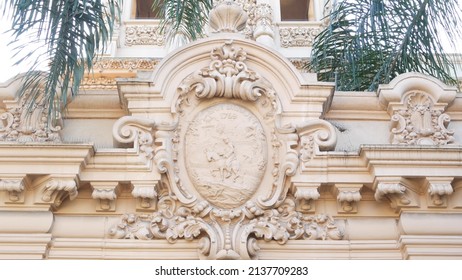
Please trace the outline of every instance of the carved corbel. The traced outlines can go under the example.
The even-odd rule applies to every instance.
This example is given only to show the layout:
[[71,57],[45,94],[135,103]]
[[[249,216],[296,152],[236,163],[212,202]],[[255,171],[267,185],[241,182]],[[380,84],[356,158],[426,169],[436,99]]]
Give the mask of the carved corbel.
[[13,204],[24,203],[24,191],[27,185],[31,184],[30,183],[26,176],[19,176],[17,177],[2,177],[0,180],[0,191],[4,191],[8,192],[9,197],[9,201],[4,202],[8,204]]
[[309,161],[313,158],[317,151],[325,151],[332,150],[335,148],[337,140],[335,129],[330,123],[324,120],[318,119],[313,120],[309,120],[296,126],[296,130],[300,138],[300,149],[299,153],[300,159],[302,163],[302,167],[306,167],[309,165]]
[[452,183],[454,193],[450,196],[449,205],[451,208],[458,209],[462,209],[462,180],[454,180]]
[[298,183],[292,182],[292,191],[296,200],[296,210],[303,213],[308,213],[315,212],[315,200],[320,199],[320,194],[318,189],[321,185],[317,184],[302,183],[296,182]]
[[92,196],[93,199],[97,199],[99,202],[96,208],[96,211],[111,211],[111,212],[116,210],[115,203],[116,198],[117,200],[118,182],[90,182],[93,189]]
[[439,207],[443,208],[447,207],[448,196],[453,195],[453,189],[451,183],[454,178],[450,177],[440,178],[431,178],[427,177],[426,179],[427,199],[428,207]]
[[337,208],[339,213],[357,213],[358,209],[356,204],[361,200],[361,196],[360,191],[363,185],[361,184],[335,184],[335,188],[337,192]]
[[154,142],[153,134],[156,126],[156,121],[144,118],[140,118],[131,116],[124,116],[115,122],[113,128],[113,136],[117,146],[127,147],[133,143],[140,153],[142,155],[149,160],[153,158],[154,154],[154,150],[153,146]]
[[403,208],[414,208],[419,206],[418,201],[417,194],[411,189],[412,183],[404,178],[388,178],[384,179],[378,179],[374,182],[374,186],[375,194],[374,196],[377,201],[384,201],[388,200],[390,202],[390,206],[398,212]]
[[132,194],[137,200],[137,210],[155,210],[157,206],[157,192],[156,190],[158,182],[157,181],[147,182],[132,182],[133,187]]
[[36,195],[36,204],[40,204],[49,205],[53,208],[58,208],[67,197],[71,200],[76,198],[78,194],[78,186],[79,188],[78,178],[75,176],[54,176],[50,175],[42,178],[37,181],[34,181],[34,186],[37,190]]

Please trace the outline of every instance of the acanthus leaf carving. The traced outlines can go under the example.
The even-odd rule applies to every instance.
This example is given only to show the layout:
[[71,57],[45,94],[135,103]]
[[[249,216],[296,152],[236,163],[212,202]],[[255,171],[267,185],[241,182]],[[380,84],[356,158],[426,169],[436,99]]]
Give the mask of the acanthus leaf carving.
[[144,182],[132,181],[133,189],[131,193],[133,197],[138,199],[137,208],[144,209],[149,209],[147,208],[155,209],[157,205],[157,194],[158,196],[156,189],[158,182]]
[[361,200],[361,196],[360,191],[363,185],[361,184],[335,184],[335,188],[337,192],[338,210],[339,213],[357,213],[357,203]]
[[115,201],[117,198],[117,194],[118,182],[90,182],[93,189],[92,194],[92,198],[98,200],[98,206],[96,207],[96,211],[115,211]]
[[[191,208],[180,206],[174,210],[174,214],[170,215],[171,211],[160,210],[151,214],[126,214],[121,217],[121,221],[109,230],[109,236],[118,239],[137,239],[141,240],[164,239],[172,243],[179,239],[192,240],[198,240],[198,251],[202,259],[253,259],[258,258],[258,249],[257,240],[261,239],[268,242],[273,241],[284,244],[291,240],[299,239],[318,240],[342,240],[345,234],[343,226],[334,220],[331,216],[323,214],[313,215],[307,215],[296,211],[296,203],[293,198],[288,197],[277,209],[270,209],[262,211],[249,220],[242,219],[245,215],[243,211],[226,210],[212,211],[202,218],[195,215]],[[161,204],[171,199],[163,196],[158,203]],[[159,209],[165,209],[162,205]]]
[[69,200],[73,200],[77,197],[79,185],[78,178],[74,176],[48,175],[33,181],[34,188],[39,189],[36,193],[37,197],[35,203],[37,204],[48,205],[55,209],[59,207],[67,197]]
[[162,30],[159,25],[128,25],[125,29],[125,46],[146,45],[150,45],[163,46],[165,43],[165,34],[163,34]]
[[319,34],[323,27],[298,27],[280,27],[279,30],[280,39],[281,43],[281,47],[285,48],[294,47],[308,47],[312,46],[315,37]]
[[276,106],[274,91],[269,82],[260,77],[258,73],[249,69],[245,63],[248,54],[241,48],[237,49],[233,46],[233,40],[225,42],[223,46],[213,49],[210,56],[212,60],[208,67],[202,69],[185,78],[178,88],[179,96],[177,103],[177,111],[181,113],[183,111],[182,107],[189,104],[188,94],[193,92],[196,97],[200,99],[205,98],[214,98],[218,97],[238,99],[249,101],[255,101],[264,95],[270,99],[272,107]]

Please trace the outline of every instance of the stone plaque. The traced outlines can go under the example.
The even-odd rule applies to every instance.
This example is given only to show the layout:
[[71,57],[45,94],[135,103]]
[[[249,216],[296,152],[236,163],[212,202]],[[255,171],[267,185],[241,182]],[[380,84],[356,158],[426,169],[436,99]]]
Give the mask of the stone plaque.
[[260,122],[254,114],[243,107],[232,104],[219,104],[207,108],[198,113],[188,127],[185,136],[185,161],[188,174],[196,189],[207,201],[220,208],[230,209],[243,205],[253,196],[261,182],[267,165],[267,143],[265,133]]

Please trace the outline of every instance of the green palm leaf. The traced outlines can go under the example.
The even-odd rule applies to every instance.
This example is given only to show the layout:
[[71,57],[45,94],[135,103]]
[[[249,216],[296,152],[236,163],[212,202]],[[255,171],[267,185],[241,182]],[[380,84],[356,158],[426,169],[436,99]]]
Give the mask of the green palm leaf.
[[456,1],[440,0],[410,0],[400,1],[378,0],[344,0],[331,10],[329,27],[320,33],[315,40],[312,51],[312,60],[309,67],[313,71],[319,73],[319,79],[325,81],[335,81],[339,90],[376,90],[379,84],[390,82],[393,78],[402,73],[414,71],[433,76],[448,84],[457,84],[455,66],[443,49],[442,42],[445,35],[455,47],[455,40],[462,37],[461,20],[461,10]]
[[[114,24],[120,13],[118,0],[5,0],[5,11],[9,8],[12,19],[12,33],[16,41],[21,43],[20,39],[26,36],[33,36],[35,42],[39,42],[46,47],[42,52],[40,48],[30,51],[23,42],[16,49],[20,58],[17,63],[21,63],[26,57],[36,57],[30,69],[23,78],[22,86],[19,91],[20,96],[28,91],[30,98],[36,99],[43,90],[49,105],[49,113],[60,111],[62,107],[66,105],[69,97],[73,97],[78,94],[80,84],[84,75],[85,68],[91,69],[94,57],[100,51],[104,51],[105,46],[111,39]],[[44,73],[36,70],[44,61],[47,65],[48,70]]]

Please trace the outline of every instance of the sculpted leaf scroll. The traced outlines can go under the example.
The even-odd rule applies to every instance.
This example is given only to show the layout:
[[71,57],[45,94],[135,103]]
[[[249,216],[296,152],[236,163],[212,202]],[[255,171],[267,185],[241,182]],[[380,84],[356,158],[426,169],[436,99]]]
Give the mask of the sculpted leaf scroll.
[[[193,92],[198,99],[220,97],[238,99],[249,101],[255,101],[263,95],[274,97],[274,91],[269,83],[257,73],[249,69],[245,63],[248,54],[241,48],[234,47],[232,40],[226,42],[222,47],[213,49],[210,56],[212,61],[210,62],[209,67],[202,68],[186,78],[178,88],[179,93],[179,97],[177,105],[177,110],[182,113],[182,107],[184,103],[188,103],[188,94]],[[275,102],[271,102],[275,106]]]

